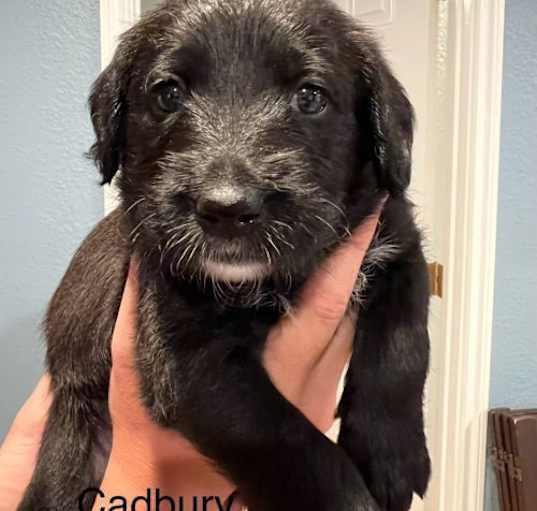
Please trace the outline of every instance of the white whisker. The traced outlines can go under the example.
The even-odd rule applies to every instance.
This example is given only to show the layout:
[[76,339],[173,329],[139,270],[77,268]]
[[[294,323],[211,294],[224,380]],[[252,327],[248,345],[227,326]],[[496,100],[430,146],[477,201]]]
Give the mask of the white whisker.
[[327,221],[318,215],[314,215],[314,217],[325,225],[338,237],[339,237],[337,232],[333,226]]
[[279,248],[277,247],[272,238],[268,232],[265,232],[265,236],[267,240],[271,245],[279,256],[281,256],[281,252]]
[[285,239],[277,230],[274,226],[270,225],[269,226],[269,227],[271,231],[277,239],[286,245],[293,250],[295,250],[295,245]]
[[156,216],[156,213],[152,213],[143,218],[132,230],[129,235],[129,237],[133,242],[134,243],[136,241],[137,237],[134,240],[133,237],[137,232],[147,221]]
[[142,197],[136,201],[129,206],[124,212],[125,215],[129,214],[128,213],[142,202],[145,201],[145,197]]

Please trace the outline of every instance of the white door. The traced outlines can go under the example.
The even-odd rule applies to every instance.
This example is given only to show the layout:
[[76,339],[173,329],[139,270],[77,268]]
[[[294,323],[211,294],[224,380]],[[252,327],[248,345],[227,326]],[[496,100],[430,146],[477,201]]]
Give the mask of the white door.
[[141,0],[142,12],[144,12],[155,7],[161,3],[161,0]]

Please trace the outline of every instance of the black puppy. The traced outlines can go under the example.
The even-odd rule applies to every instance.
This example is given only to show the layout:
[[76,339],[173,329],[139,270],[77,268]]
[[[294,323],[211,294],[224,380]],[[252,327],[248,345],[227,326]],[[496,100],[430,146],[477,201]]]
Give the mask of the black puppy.
[[[144,401],[155,421],[186,436],[237,484],[246,502],[253,511],[295,511],[299,509],[407,511],[414,493],[425,494],[430,468],[423,429],[422,395],[428,364],[428,279],[419,235],[405,191],[410,181],[413,116],[411,105],[368,32],[326,0],[169,0],[124,35],[113,61],[96,82],[89,101],[97,140],[91,151],[107,184],[120,168],[121,206],[98,225],[76,254],[51,303],[45,324],[54,399],[36,471],[20,510],[72,511],[82,490],[99,484],[109,450],[110,424],[107,408],[111,337],[129,260],[134,253],[140,261],[140,304],[136,348]],[[390,195],[357,292],[360,315],[353,355],[339,412],[343,422],[338,446],[331,443],[274,388],[260,361],[265,337],[312,271],[377,205],[386,192]]]

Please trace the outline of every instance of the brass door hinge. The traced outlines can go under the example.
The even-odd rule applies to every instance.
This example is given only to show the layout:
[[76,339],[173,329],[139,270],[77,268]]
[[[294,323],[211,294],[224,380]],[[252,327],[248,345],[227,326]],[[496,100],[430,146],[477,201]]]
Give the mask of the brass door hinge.
[[444,270],[442,264],[437,262],[433,262],[428,264],[429,274],[430,288],[430,292],[432,296],[437,296],[441,298],[443,297],[443,276]]

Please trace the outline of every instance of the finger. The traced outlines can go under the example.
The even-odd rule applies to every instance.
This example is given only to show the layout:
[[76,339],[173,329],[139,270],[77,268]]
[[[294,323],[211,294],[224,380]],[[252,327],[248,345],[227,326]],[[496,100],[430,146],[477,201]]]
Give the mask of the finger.
[[45,425],[52,399],[52,394],[50,390],[50,376],[46,372],[40,379],[32,392],[17,414],[5,439],[2,447],[10,440],[10,436],[16,435],[20,440],[21,436],[30,439],[36,438],[40,441],[42,430]]
[[353,234],[350,240],[341,247],[329,259],[322,270],[317,272],[306,285],[301,296],[301,301],[295,311],[278,322],[269,334],[263,356],[265,367],[278,390],[290,401],[297,404],[307,383],[311,371],[322,358],[327,347],[331,342],[347,310],[349,300],[356,281],[361,263],[375,233],[383,201],[376,213],[364,221]]
[[361,264],[377,228],[380,212],[376,212],[361,223],[348,240],[339,247],[335,252],[315,273],[303,289],[299,306],[294,315],[297,323],[308,325],[321,336],[331,336],[337,328],[347,309],[350,298],[358,276]]
[[307,418],[321,431],[325,432],[329,430],[334,422],[338,399],[338,390],[343,374],[352,352],[353,341],[355,333],[356,316],[352,314],[345,317],[339,326],[334,336],[315,365],[311,368],[300,392],[298,406]]
[[115,428],[126,426],[130,429],[135,423],[138,427],[147,426],[151,423],[147,410],[143,407],[140,397],[140,378],[135,366],[135,340],[137,324],[138,286],[138,267],[136,261],[131,260],[113,333],[112,342],[112,368],[110,377],[109,396],[109,406]]
[[355,335],[356,318],[356,314],[351,312],[344,317],[331,340],[327,345],[321,356],[313,367],[312,379],[318,374],[325,379],[325,384],[334,383],[333,388],[337,387],[337,383],[347,363],[352,352],[354,335]]
[[115,370],[132,369],[134,361],[134,339],[136,334],[137,314],[138,292],[138,282],[137,273],[138,269],[136,261],[132,260],[130,264],[116,321],[113,333],[112,342],[112,362]]
[[2,505],[7,509],[16,509],[22,498],[23,494],[31,479],[35,467],[43,433],[45,427],[52,398],[50,391],[50,379],[48,375],[44,375],[40,380],[34,390],[17,415],[0,449],[0,495],[2,495]]
[[[264,358],[269,364],[286,365],[289,370],[295,370],[313,363],[322,355],[323,351],[332,338],[346,312],[351,294],[358,276],[360,265],[375,233],[380,212],[377,212],[362,223],[347,242],[343,244],[313,276],[304,287],[298,307],[281,321],[270,333]],[[276,361],[280,358],[280,364]]]

